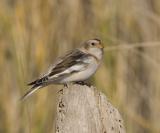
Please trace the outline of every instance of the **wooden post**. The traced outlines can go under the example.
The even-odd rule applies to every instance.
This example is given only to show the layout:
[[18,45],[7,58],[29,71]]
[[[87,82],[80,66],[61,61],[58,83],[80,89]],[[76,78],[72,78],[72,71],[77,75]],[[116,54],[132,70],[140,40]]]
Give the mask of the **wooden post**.
[[123,125],[123,121],[120,114],[119,114],[118,110],[111,105],[104,94],[100,92],[94,87],[89,87],[85,85],[84,86],[75,84],[76,85],[70,85],[67,87],[69,88],[65,87],[59,93],[59,99],[57,107],[56,131],[56,133],[125,133],[125,129]]

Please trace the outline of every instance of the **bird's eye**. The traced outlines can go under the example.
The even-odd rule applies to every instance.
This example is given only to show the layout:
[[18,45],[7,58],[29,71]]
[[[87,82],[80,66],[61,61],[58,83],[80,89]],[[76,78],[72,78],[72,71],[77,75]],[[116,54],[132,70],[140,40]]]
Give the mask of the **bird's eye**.
[[92,42],[91,45],[94,46],[96,44]]

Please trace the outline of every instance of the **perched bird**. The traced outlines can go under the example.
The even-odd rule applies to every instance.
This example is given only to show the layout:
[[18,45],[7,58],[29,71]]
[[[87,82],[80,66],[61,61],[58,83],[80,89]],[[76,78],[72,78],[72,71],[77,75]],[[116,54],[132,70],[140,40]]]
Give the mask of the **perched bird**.
[[63,84],[65,85],[70,82],[76,83],[85,81],[86,80],[95,73],[99,65],[100,65],[103,54],[103,45],[102,45],[100,40],[98,39],[92,39],[82,43],[81,47],[78,48],[73,50],[57,60],[50,68],[48,72],[45,75],[30,83],[28,85],[32,86],[30,90],[21,98],[23,100],[37,90],[50,84]]

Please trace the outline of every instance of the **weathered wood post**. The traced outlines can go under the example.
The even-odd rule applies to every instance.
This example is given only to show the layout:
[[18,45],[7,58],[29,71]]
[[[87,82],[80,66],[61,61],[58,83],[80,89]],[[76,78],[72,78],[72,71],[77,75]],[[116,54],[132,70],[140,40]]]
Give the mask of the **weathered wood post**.
[[123,125],[123,121],[120,114],[119,114],[118,110],[111,105],[104,94],[100,92],[94,87],[89,87],[85,85],[84,86],[75,84],[76,85],[69,85],[68,88],[64,87],[62,91],[60,91],[59,95],[59,99],[57,107],[56,131],[56,133],[125,133],[125,129]]

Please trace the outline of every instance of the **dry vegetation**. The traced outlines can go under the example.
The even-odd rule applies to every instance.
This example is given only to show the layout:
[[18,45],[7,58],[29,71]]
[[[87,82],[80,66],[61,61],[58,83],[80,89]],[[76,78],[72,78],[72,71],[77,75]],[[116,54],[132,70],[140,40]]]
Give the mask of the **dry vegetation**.
[[94,77],[93,81],[97,87],[103,91],[114,105],[119,109],[123,116],[128,133],[160,133],[160,55],[160,0],[67,0],[0,0],[0,74],[0,133],[49,133],[54,132],[54,127],[55,107],[57,92],[61,86],[52,85],[41,90],[31,97],[24,103],[20,103],[16,100],[23,94],[27,88],[26,83],[34,79],[47,69],[48,65],[53,63],[56,57],[73,48],[81,41],[95,37],[100,37],[106,47],[105,52],[104,63]]

